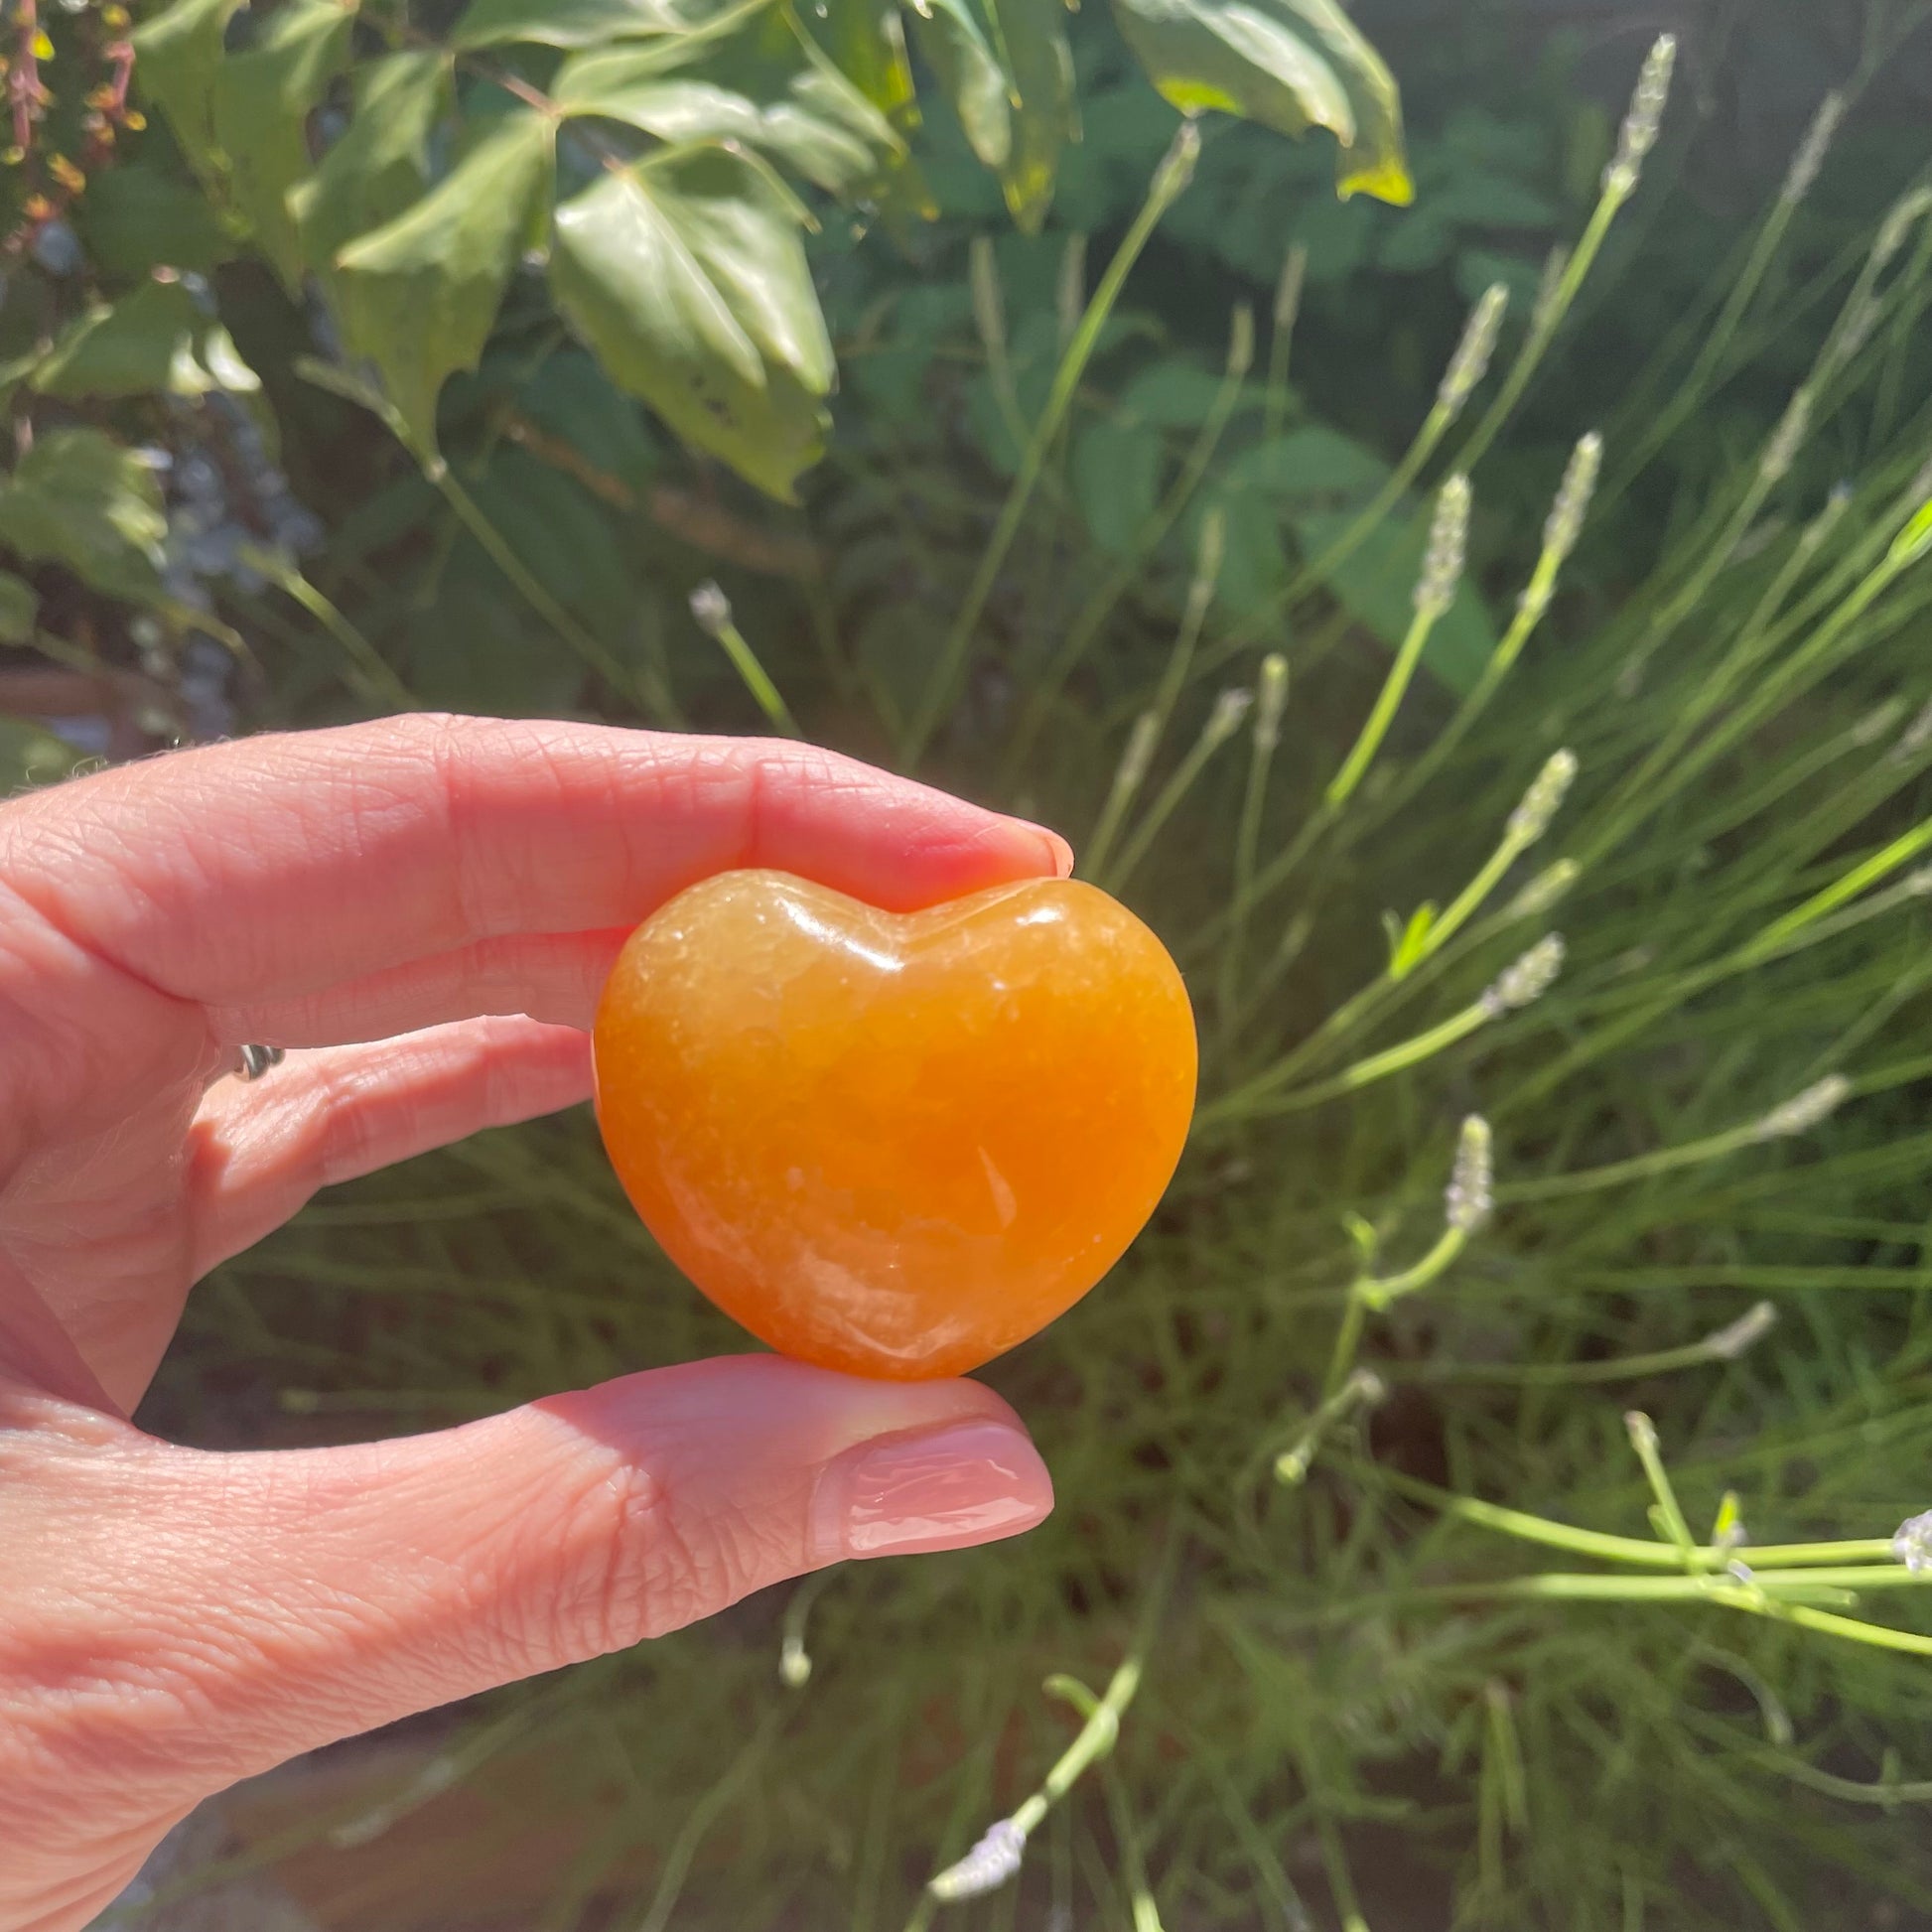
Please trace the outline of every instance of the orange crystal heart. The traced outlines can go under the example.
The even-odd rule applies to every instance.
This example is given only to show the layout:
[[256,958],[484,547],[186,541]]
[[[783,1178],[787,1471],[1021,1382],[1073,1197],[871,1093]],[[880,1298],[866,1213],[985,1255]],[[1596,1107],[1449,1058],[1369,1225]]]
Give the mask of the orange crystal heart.
[[1087,884],[1042,880],[1003,887],[910,914],[894,914],[782,873],[750,870],[713,877],[679,895],[630,935],[606,986],[595,1026],[597,1111],[606,1146],[630,1200],[667,1253],[714,1302],[773,1348],[801,1360],[878,1378],[912,1379],[964,1373],[1031,1335],[1077,1301],[1122,1255],[1161,1197],[1184,1144],[1195,1094],[1196,1046],[1190,1005],[1175,965],[1155,935],[1117,901]]

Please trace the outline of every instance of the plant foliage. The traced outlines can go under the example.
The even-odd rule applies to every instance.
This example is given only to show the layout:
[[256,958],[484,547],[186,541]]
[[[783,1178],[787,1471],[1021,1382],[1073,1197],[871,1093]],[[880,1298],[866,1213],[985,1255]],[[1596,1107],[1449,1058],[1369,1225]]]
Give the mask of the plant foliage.
[[[1413,210],[1336,203],[1230,46],[1327,48],[1316,6],[1067,20],[998,6],[733,18],[623,0],[481,0],[429,39],[169,10],[142,45],[166,78],[253,59],[257,84],[312,103],[310,165],[283,192],[322,352],[234,180],[213,92],[177,125],[209,204],[92,183],[73,216],[97,262],[148,220],[182,255],[145,361],[107,335],[122,270],[61,297],[18,391],[69,514],[3,530],[26,574],[0,587],[0,633],[85,658],[71,573],[238,620],[261,666],[245,715],[310,721],[434,702],[803,731],[1064,825],[1088,875],[1143,909],[1182,958],[1203,1031],[1202,1116],[1171,1199],[1112,1279],[989,1375],[1037,1429],[1061,1506],[1035,1537],[955,1558],[854,1567],[672,1639],[455,1714],[404,1776],[298,1797],[244,1855],[342,1877],[345,1923],[863,1927],[1714,1927],[1914,1923],[1932,1914],[1925,1833],[1932,1337],[1925,1217],[1931,733],[1927,678],[1932,213],[1916,145],[1843,148],[1923,9],[1871,7],[1760,208],[1715,215],[1660,48],[1622,125],[1568,93],[1512,118],[1505,75],[1417,139]],[[621,1199],[584,1120],[484,1138],[333,1198],[203,1287],[150,1420],[208,1442],[384,1434],[743,1342],[677,1279]],[[232,543],[289,526],[278,461],[331,512],[326,545]],[[1176,133],[1170,100],[1232,99],[1261,122]],[[1359,78],[1295,105],[1325,123],[1374,124]],[[45,779],[69,756],[42,733],[16,751]],[[123,367],[167,372],[156,400],[115,391]],[[164,452],[103,433],[142,408]]]

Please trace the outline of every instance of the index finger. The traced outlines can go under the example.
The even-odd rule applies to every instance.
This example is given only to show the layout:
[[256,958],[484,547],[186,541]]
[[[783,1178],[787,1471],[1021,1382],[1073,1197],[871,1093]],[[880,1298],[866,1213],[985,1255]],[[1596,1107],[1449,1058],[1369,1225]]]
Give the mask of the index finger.
[[569,932],[633,925],[682,888],[715,872],[754,865],[792,871],[892,909],[911,909],[1007,881],[1067,871],[1071,855],[1056,835],[816,748],[785,742],[653,734],[584,724],[414,716],[329,731],[264,737],[177,754],[38,793],[0,809],[0,879],[68,937],[166,994],[207,1005],[302,994],[480,940],[516,932]]

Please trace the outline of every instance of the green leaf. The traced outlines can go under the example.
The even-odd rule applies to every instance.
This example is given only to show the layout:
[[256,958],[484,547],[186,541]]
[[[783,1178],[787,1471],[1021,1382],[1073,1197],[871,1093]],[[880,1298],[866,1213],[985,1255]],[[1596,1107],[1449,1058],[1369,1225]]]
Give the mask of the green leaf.
[[1311,424],[1248,449],[1227,470],[1230,483],[1264,493],[1288,505],[1299,501],[1304,509],[1316,511],[1342,503],[1368,499],[1387,481],[1391,467],[1378,453],[1350,436],[1326,426]]
[[23,579],[11,573],[0,571],[0,643],[20,645],[33,639],[40,599],[37,592]]
[[855,199],[873,186],[905,151],[886,117],[816,48],[807,48],[774,16],[767,31],[742,36],[722,47],[686,43],[601,51],[566,63],[552,86],[553,97],[571,113],[620,121],[669,144],[734,143],[760,152],[834,195]]
[[1384,914],[1385,924],[1391,939],[1391,955],[1388,971],[1391,980],[1404,979],[1418,962],[1428,936],[1434,925],[1438,907],[1433,900],[1419,905],[1405,926],[1399,929],[1392,915]]
[[920,123],[914,83],[908,60],[900,15],[894,0],[820,0],[803,22],[840,70],[902,136]]
[[1365,203],[1324,200],[1311,203],[1299,212],[1293,224],[1293,239],[1308,250],[1308,279],[1312,286],[1340,282],[1367,261],[1379,227],[1372,208]]
[[722,0],[473,0],[450,40],[456,49],[469,50],[523,43],[570,49],[603,46],[615,40],[680,34],[700,26],[725,9]]
[[1543,263],[1537,260],[1480,249],[1464,249],[1456,258],[1454,274],[1457,291],[1469,304],[1475,303],[1490,284],[1501,282],[1510,291],[1512,312],[1530,313],[1543,277]]
[[793,501],[795,479],[821,455],[828,418],[822,402],[834,379],[833,355],[792,209],[769,180],[747,158],[721,149],[668,157],[612,175],[557,209],[551,283],[561,309],[616,381],[647,403],[689,443],[717,455],[775,497]]
[[218,181],[223,171],[214,128],[214,87],[223,60],[224,35],[241,0],[179,0],[143,25],[130,36],[136,57],[134,71],[143,98],[162,109],[189,163],[205,181]]
[[436,449],[435,408],[442,382],[455,370],[476,368],[516,261],[528,244],[551,182],[554,164],[553,125],[535,111],[519,110],[502,119],[438,187],[393,220],[354,241],[337,255],[336,291],[345,347],[374,361],[410,435],[426,450]]
[[914,33],[978,161],[998,175],[1007,169],[1013,150],[1012,82],[992,43],[989,27],[974,0],[929,0],[929,5],[913,9]]
[[1196,429],[1206,422],[1216,407],[1224,381],[1223,375],[1177,357],[1167,357],[1142,371],[1129,385],[1121,399],[1121,411],[1144,422],[1166,428]]
[[591,465],[636,488],[646,487],[662,464],[659,447],[636,400],[616,387],[592,355],[572,345],[548,357],[535,374],[520,380],[516,393],[518,411],[542,430],[568,444]]
[[205,195],[148,167],[125,165],[106,169],[92,178],[85,194],[74,205],[74,221],[91,261],[108,276],[135,280],[161,265],[183,272],[205,273],[234,255],[237,245]]
[[0,715],[0,796],[56,782],[69,775],[82,760],[82,753],[30,720]]
[[390,55],[369,64],[357,75],[355,108],[347,129],[325,156],[313,175],[290,193],[289,206],[300,232],[301,247],[334,299],[338,296],[336,257],[347,243],[401,216],[423,194],[429,182],[429,144],[451,96],[452,57],[439,50],[415,50]]
[[1359,191],[1400,206],[1415,198],[1403,148],[1399,93],[1384,63],[1333,0],[1114,0],[1114,11],[1124,37],[1164,97],[1186,114],[1215,110],[1241,116],[1295,137],[1317,125],[1328,129],[1340,144],[1339,191],[1344,198]]
[[609,513],[573,479],[514,447],[499,450],[472,486],[476,501],[495,527],[512,532],[517,557],[557,600],[606,632],[618,626],[633,599],[634,587]]
[[1073,492],[1095,542],[1114,556],[1131,554],[1137,536],[1156,506],[1164,459],[1163,440],[1157,430],[1116,419],[1099,420],[1083,430],[1074,445],[1071,466]]
[[1547,197],[1508,175],[1482,170],[1465,169],[1453,173],[1442,187],[1426,192],[1424,204],[1439,220],[1488,227],[1544,229],[1555,225],[1559,212]]
[[244,363],[225,328],[202,309],[179,282],[149,282],[113,303],[97,306],[69,326],[29,379],[33,390],[62,399],[110,398],[159,393],[198,396],[216,390],[248,394],[260,389],[259,377]]
[[1201,518],[1209,508],[1218,509],[1222,520],[1222,563],[1216,585],[1216,603],[1227,612],[1240,615],[1260,608],[1281,591],[1289,574],[1280,515],[1265,499],[1225,483],[1205,497],[1188,520],[1189,545],[1198,548]]
[[1371,1223],[1354,1210],[1345,1210],[1341,1217],[1341,1223],[1365,1273],[1372,1269],[1379,1245],[1379,1239]]
[[1012,137],[1006,160],[998,171],[1010,213],[1024,233],[1038,233],[1049,207],[1061,150],[1079,135],[1072,54],[1062,26],[1060,0],[995,0],[995,23],[1014,95]]
[[585,667],[573,653],[545,647],[544,636],[520,601],[505,596],[500,572],[466,535],[457,545],[430,603],[408,625],[404,675],[425,706],[505,716],[565,716],[581,701]]
[[1449,256],[1455,241],[1455,230],[1427,198],[1422,207],[1405,219],[1391,225],[1384,234],[1377,252],[1377,265],[1396,273],[1419,273],[1435,267]]
[[166,527],[160,488],[150,469],[135,453],[92,428],[69,428],[50,432],[34,442],[0,489],[0,541],[29,562],[60,563],[97,591],[136,602],[160,602],[159,554]]
[[268,22],[255,46],[224,60],[213,84],[213,125],[217,143],[229,160],[231,197],[252,227],[258,245],[291,293],[299,292],[305,266],[299,233],[287,200],[290,189],[312,170],[306,123],[333,80],[347,65],[353,12],[335,0],[289,0]]

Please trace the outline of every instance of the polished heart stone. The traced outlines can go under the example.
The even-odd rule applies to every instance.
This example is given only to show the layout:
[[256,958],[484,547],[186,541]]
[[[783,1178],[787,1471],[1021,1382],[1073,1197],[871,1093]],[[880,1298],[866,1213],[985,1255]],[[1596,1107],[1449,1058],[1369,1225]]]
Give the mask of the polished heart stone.
[[722,874],[679,895],[630,935],[604,991],[594,1033],[598,1115],[607,1148],[629,1198],[667,1253],[714,1302],[782,1354],[849,1372],[901,1380],[963,1373],[1011,1347],[1068,1309],[1117,1261],[1153,1210],[1178,1162],[1192,1112],[1197,1054],[1189,1000],[1170,955],[1142,922],[1093,886],[1054,880],[1004,886],[912,914],[893,914],[782,873]]

